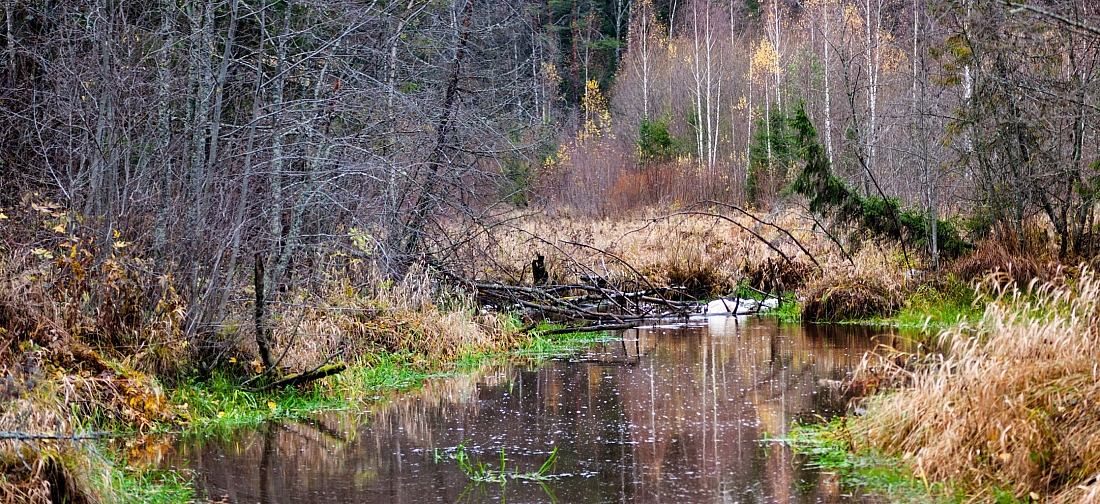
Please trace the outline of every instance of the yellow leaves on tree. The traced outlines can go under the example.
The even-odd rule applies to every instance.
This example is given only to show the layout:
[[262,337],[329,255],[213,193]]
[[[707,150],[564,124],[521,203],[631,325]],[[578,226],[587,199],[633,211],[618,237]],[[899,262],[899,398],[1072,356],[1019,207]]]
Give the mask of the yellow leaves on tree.
[[771,43],[767,38],[763,38],[759,43],[750,60],[750,79],[765,79],[779,72],[779,55]]
[[582,143],[589,138],[600,137],[609,132],[611,127],[611,119],[606,98],[600,90],[598,82],[594,80],[587,80],[585,92],[582,102],[585,118],[584,126],[578,134],[578,143]]

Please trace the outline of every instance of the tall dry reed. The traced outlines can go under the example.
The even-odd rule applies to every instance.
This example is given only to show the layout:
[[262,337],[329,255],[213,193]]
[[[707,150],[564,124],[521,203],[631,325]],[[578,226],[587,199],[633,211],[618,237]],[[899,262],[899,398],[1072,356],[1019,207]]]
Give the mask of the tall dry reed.
[[959,325],[941,335],[950,346],[946,358],[911,375],[911,387],[874,400],[867,416],[855,420],[853,430],[872,446],[911,461],[918,477],[950,481],[980,499],[991,498],[993,486],[1008,490],[1019,496],[1061,502],[1098,502],[1100,495],[1100,340],[1100,277],[1086,270],[1074,285],[1034,284],[1023,290],[1009,289],[988,305],[985,315],[975,326]]

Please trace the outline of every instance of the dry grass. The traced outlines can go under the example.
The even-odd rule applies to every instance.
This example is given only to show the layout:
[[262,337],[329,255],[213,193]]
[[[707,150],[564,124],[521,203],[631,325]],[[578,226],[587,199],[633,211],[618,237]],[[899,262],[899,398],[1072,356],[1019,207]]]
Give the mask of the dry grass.
[[[743,216],[732,217],[738,223],[701,215],[678,214],[674,211],[611,219],[574,218],[568,211],[562,210],[550,215],[531,216],[518,220],[513,229],[496,235],[496,242],[485,248],[496,252],[483,258],[471,275],[483,280],[519,284],[531,284],[530,264],[536,253],[544,255],[552,282],[573,283],[583,276],[601,276],[626,289],[639,280],[631,268],[639,272],[653,285],[684,285],[700,297],[730,293],[738,281],[749,280],[755,285],[782,285],[786,291],[793,290],[814,275],[811,262],[789,237]],[[848,266],[837,253],[835,246],[812,228],[812,223],[792,210],[760,217],[788,229],[826,269],[847,270]],[[742,227],[753,230],[794,260],[793,267]],[[572,243],[582,243],[593,248],[580,247]]]
[[1095,478],[1100,474],[1100,376],[1100,277],[1085,271],[1074,288],[1045,285],[1027,293],[1011,290],[989,305],[982,321],[975,327],[958,326],[943,335],[950,344],[949,357],[912,375],[912,386],[875,400],[869,415],[856,420],[853,428],[875,447],[911,460],[920,477],[953,481],[978,499],[989,498],[991,484],[1008,488],[1021,497],[1033,494],[1057,502],[1095,502],[1100,490]]
[[779,257],[774,256],[757,263],[747,263],[742,270],[749,285],[757,289],[767,292],[786,292],[796,290],[804,286],[814,271],[814,267],[809,263],[803,260],[796,260],[789,262]]
[[[429,360],[446,359],[464,350],[487,351],[502,349],[516,343],[516,329],[510,326],[506,316],[478,309],[470,296],[441,284],[423,270],[413,269],[403,282],[390,282],[368,274],[365,289],[352,285],[347,276],[336,276],[308,291],[300,290],[284,294],[280,302],[271,304],[268,309],[273,341],[274,355],[286,372],[301,372],[339,354],[343,360],[356,361],[359,357],[376,352],[407,353]],[[252,304],[248,302],[234,309],[221,335],[222,361],[233,359],[250,374],[255,366],[248,364],[256,358]],[[242,292],[241,298],[251,298],[251,292]]]
[[997,274],[996,279],[1002,284],[1010,281],[1023,286],[1036,279],[1043,283],[1052,280],[1060,271],[1055,263],[1036,261],[1029,256],[1011,252],[1001,241],[985,240],[978,243],[976,250],[950,265],[948,270],[961,279],[967,281],[982,279],[991,274]]
[[879,277],[848,277],[822,283],[808,292],[803,305],[802,314],[803,320],[811,322],[851,320],[890,316],[900,307],[902,295],[897,288],[886,283]]
[[[7,503],[100,502],[112,499],[108,462],[84,441],[59,439],[43,441],[11,440],[0,441],[0,469],[4,475],[0,480],[0,501]],[[3,400],[0,416],[0,431],[68,436],[78,433],[80,423],[73,412],[80,408],[96,407],[100,414],[121,414],[124,409],[144,406],[125,404],[116,387],[105,379],[83,379],[71,376],[66,376],[56,380],[47,380],[34,390],[23,394],[21,398]],[[103,401],[102,405],[91,406]]]

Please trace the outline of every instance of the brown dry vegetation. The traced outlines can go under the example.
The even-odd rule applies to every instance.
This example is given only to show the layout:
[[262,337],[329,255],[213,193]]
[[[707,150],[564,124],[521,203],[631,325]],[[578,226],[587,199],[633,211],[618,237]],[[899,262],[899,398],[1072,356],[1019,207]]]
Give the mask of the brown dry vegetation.
[[[743,280],[760,288],[793,291],[808,279],[821,275],[790,238],[741,216],[720,218],[703,215],[640,213],[632,218],[600,219],[572,216],[567,210],[550,215],[533,216],[522,219],[511,229],[501,233],[492,249],[497,253],[487,258],[477,275],[484,279],[518,284],[531,282],[530,263],[536,253],[545,255],[552,282],[573,283],[581,276],[599,275],[613,281],[638,281],[631,268],[655,285],[687,285],[705,296],[727,294],[734,290],[736,282]],[[809,223],[794,211],[784,211],[768,220],[788,229],[826,269],[844,268],[834,246],[810,230]],[[792,266],[740,226],[754,230],[793,260]]]
[[896,285],[890,285],[876,277],[861,276],[841,279],[834,282],[822,283],[807,293],[802,312],[804,319],[811,321],[837,321],[891,316],[900,305],[903,296]]
[[[0,266],[0,430],[23,438],[0,440],[0,502],[97,502],[116,500],[106,463],[81,436],[102,429],[144,430],[173,423],[180,417],[179,405],[171,405],[160,382],[172,383],[206,369],[245,376],[256,374],[250,285],[239,285],[222,326],[187,332],[187,306],[176,293],[177,278],[150,273],[156,267],[133,245],[115,236],[105,242],[83,233],[78,221],[55,205],[35,201],[28,212],[1,219]],[[422,270],[413,269],[403,282],[386,282],[368,272],[346,272],[282,294],[269,308],[276,353],[284,370],[300,371],[335,356],[352,361],[372,352],[407,352],[431,360],[449,359],[462,350],[504,349],[517,342],[505,316],[477,311],[470,296],[439,285]],[[370,287],[350,285],[352,275]],[[32,439],[44,435],[59,439]]]
[[918,476],[936,480],[950,480],[978,498],[991,498],[990,485],[1010,489],[1020,498],[1033,493],[1053,502],[1096,502],[1100,495],[1100,418],[1095,414],[1100,403],[1100,377],[1096,365],[1100,358],[1100,278],[1086,270],[1072,286],[1046,284],[1029,291],[1010,289],[988,306],[984,318],[975,326],[958,325],[942,335],[950,345],[947,357],[908,375],[912,386],[874,400],[868,416],[857,419],[852,429],[870,445],[911,461]]

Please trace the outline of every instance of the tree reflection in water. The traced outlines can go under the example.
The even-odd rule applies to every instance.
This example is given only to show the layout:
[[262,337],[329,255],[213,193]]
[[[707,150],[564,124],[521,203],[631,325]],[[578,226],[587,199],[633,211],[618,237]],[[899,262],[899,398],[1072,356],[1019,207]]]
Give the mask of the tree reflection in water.
[[[328,413],[306,422],[271,425],[224,440],[181,444],[170,463],[195,470],[198,484],[208,497],[233,502],[292,503],[472,501],[547,502],[849,502],[833,480],[798,466],[785,446],[760,440],[786,436],[793,420],[819,415],[828,416],[845,407],[837,398],[816,389],[820,379],[840,380],[858,364],[863,354],[880,343],[901,346],[903,341],[887,330],[855,326],[785,326],[771,319],[712,318],[695,325],[646,328],[624,332],[621,341],[600,345],[570,361],[552,361],[533,369],[491,365],[467,376],[440,379],[363,415]],[[519,481],[469,488],[469,480],[449,454],[463,441],[468,455],[497,469],[502,448],[510,471],[536,471],[556,445],[560,456],[554,471],[563,476],[545,484]]]

